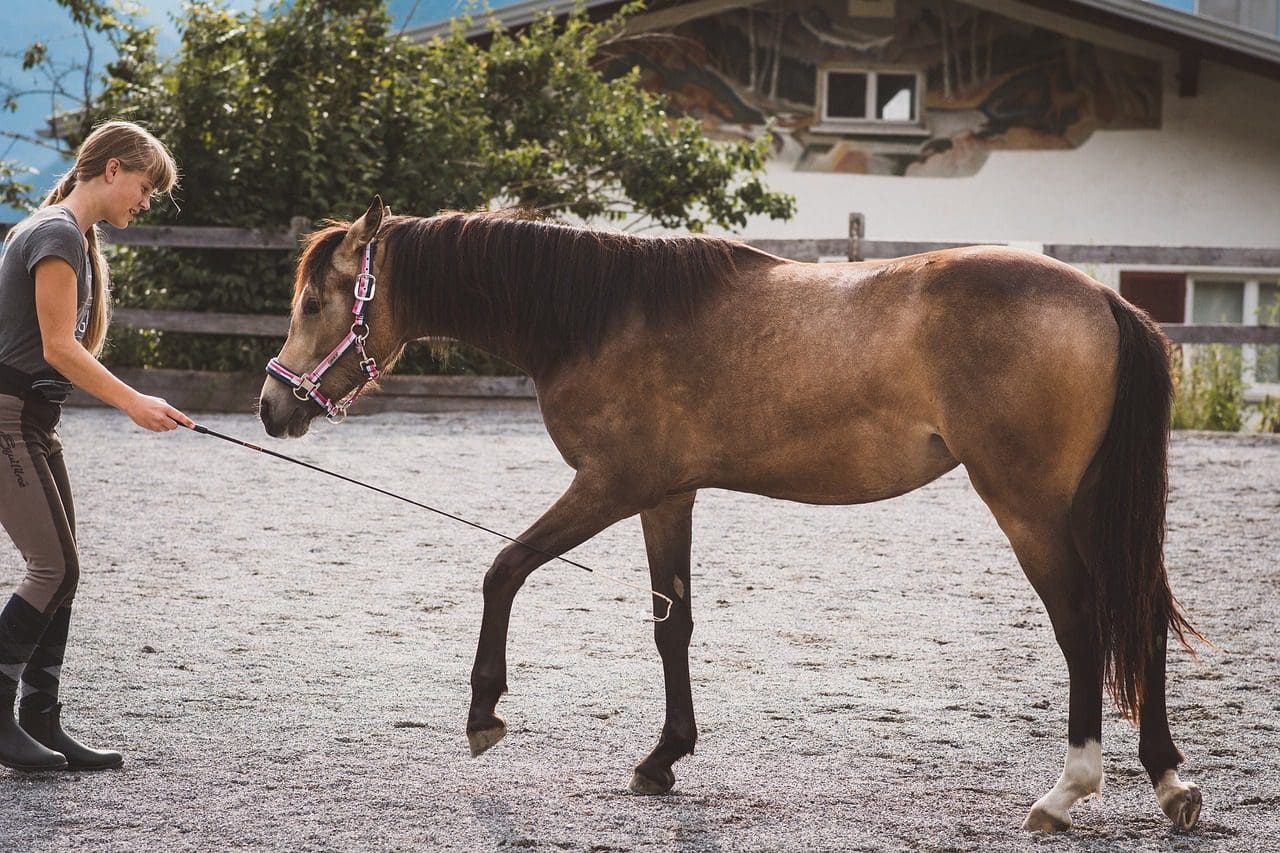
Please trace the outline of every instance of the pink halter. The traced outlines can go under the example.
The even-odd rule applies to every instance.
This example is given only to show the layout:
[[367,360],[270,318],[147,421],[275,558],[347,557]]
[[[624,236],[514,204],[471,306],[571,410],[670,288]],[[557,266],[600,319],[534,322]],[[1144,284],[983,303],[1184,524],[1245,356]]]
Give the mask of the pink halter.
[[[267,374],[292,387],[294,397],[301,401],[315,401],[326,413],[326,418],[332,423],[339,423],[345,418],[347,410],[358,398],[369,382],[375,380],[380,375],[375,359],[367,355],[364,347],[369,331],[365,318],[365,305],[375,297],[376,279],[372,272],[372,261],[376,241],[372,241],[364,248],[362,270],[356,277],[352,312],[355,318],[347,334],[331,352],[309,373],[299,375],[289,370],[274,357],[266,365]],[[359,366],[365,379],[351,392],[336,404],[321,392],[319,386],[323,374],[354,345],[360,357]]]

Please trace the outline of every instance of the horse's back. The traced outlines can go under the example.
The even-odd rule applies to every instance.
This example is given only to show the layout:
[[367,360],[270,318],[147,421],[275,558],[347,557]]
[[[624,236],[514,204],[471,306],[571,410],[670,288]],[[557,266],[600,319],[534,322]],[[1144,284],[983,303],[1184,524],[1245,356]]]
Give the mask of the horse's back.
[[609,463],[658,470],[670,489],[721,487],[819,503],[851,503],[882,499],[917,488],[962,462],[986,463],[993,442],[1036,454],[1057,437],[1092,449],[1100,439],[1110,408],[1116,332],[1100,287],[1070,268],[1033,254],[992,247],[952,250],[875,263],[801,264],[755,254],[744,257],[738,281],[705,307],[693,323],[654,330],[638,320],[599,355],[540,391],[549,430],[572,465],[589,464],[601,436],[629,432],[624,450],[611,443]]

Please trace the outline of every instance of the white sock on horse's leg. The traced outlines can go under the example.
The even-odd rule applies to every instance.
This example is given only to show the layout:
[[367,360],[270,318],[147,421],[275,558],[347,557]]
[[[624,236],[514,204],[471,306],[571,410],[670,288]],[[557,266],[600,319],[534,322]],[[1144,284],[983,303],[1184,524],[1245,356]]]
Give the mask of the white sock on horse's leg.
[[1022,828],[1031,831],[1062,831],[1070,828],[1072,824],[1070,809],[1076,802],[1101,792],[1103,781],[1101,742],[1088,738],[1082,746],[1069,746],[1063,771],[1053,789],[1038,800],[1033,806]]
[[1198,820],[1202,804],[1202,797],[1197,784],[1183,782],[1173,768],[1164,773],[1155,786],[1155,795],[1163,811],[1179,829],[1188,830],[1195,826]]

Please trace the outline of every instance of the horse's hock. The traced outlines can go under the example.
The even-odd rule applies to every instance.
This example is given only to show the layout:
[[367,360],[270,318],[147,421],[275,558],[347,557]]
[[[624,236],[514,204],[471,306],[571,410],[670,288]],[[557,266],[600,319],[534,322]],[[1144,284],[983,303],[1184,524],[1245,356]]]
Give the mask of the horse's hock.
[[[654,800],[625,791],[634,757],[648,749],[663,704],[647,600],[555,563],[532,575],[512,612],[507,738],[475,760],[462,737],[483,577],[501,541],[301,468],[187,432],[154,437],[107,410],[68,410],[62,429],[76,486],[84,576],[62,692],[82,731],[125,750],[123,771],[78,777],[70,798],[65,776],[5,778],[7,805],[0,813],[0,846],[30,849],[183,847],[496,849],[888,849],[927,843],[958,850],[1025,850],[1019,822],[1060,761],[1068,707],[1062,655],[1004,537],[960,470],[902,498],[856,507],[814,507],[710,490],[696,505],[690,594],[696,611],[690,663],[701,737],[672,794]],[[1189,772],[1209,793],[1195,834],[1174,835],[1135,756],[1137,733],[1112,713],[1104,721],[1105,795],[1074,807],[1073,847],[1103,852],[1118,842],[1177,850],[1266,850],[1280,829],[1280,771],[1269,760],[1280,697],[1273,643],[1280,627],[1279,441],[1269,436],[1174,434],[1167,562],[1181,601],[1218,649],[1202,649],[1200,663],[1170,649],[1170,713]],[[359,416],[290,445],[270,446],[509,532],[518,531],[571,480],[533,413]],[[633,520],[615,525],[571,554],[586,564],[646,584],[641,526]],[[261,442],[249,415],[208,417],[208,427]]]

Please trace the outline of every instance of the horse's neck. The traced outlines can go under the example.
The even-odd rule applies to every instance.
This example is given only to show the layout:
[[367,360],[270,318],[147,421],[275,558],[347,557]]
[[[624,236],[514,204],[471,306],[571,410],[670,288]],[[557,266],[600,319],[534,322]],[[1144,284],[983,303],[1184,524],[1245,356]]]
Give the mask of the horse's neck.
[[[411,335],[418,338],[443,337],[473,346],[506,361],[532,376],[538,370],[547,367],[552,348],[534,347],[535,351],[529,351],[529,345],[522,346],[518,325],[519,307],[506,304],[504,300],[485,298],[484,293],[493,293],[499,283],[485,280],[478,292],[467,295],[471,303],[452,306],[453,319],[440,325],[430,316],[422,318],[418,327],[412,330]],[[483,278],[487,278],[489,271],[481,271]],[[534,298],[533,293],[524,298]],[[428,308],[427,315],[434,313]]]

